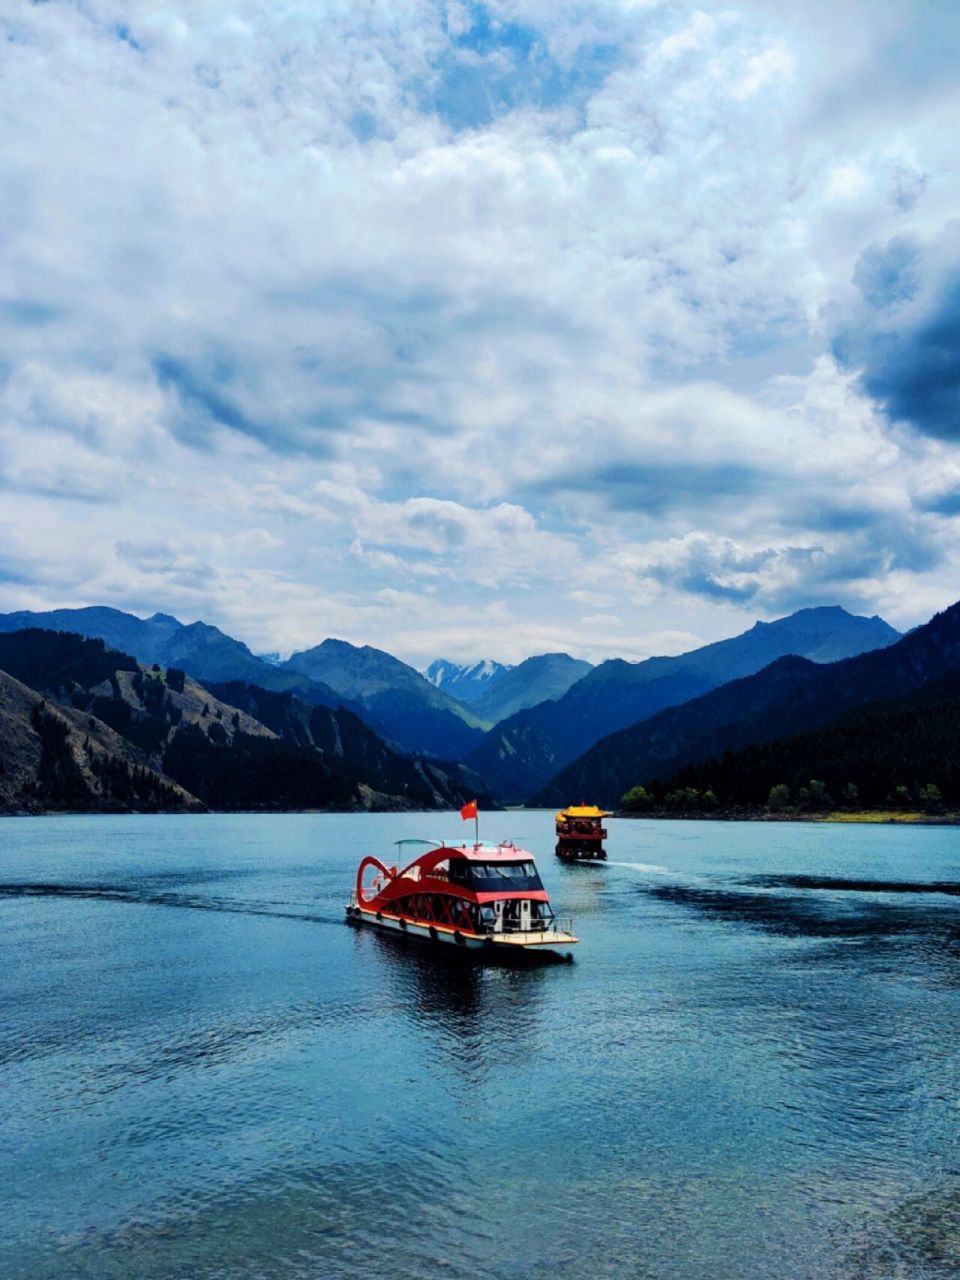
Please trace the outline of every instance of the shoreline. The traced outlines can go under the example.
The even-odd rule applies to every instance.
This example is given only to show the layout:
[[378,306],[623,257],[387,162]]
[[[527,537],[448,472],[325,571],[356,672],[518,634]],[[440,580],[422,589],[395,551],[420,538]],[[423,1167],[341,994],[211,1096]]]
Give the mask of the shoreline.
[[[924,826],[960,826],[960,812],[950,811],[937,815],[914,811],[879,810],[769,813],[765,811],[744,809],[723,811],[630,812],[623,810],[610,813],[611,819],[628,820],[791,823]],[[78,809],[68,810],[0,811],[0,818],[95,817],[165,816],[169,817],[237,815],[244,814],[253,816],[383,814],[436,814],[456,811],[443,808],[366,808],[231,809],[137,810]],[[552,807],[505,806],[501,809],[484,810],[489,814],[500,813],[552,812]]]
[[617,819],[632,820],[643,819],[663,821],[681,820],[795,823],[930,826],[949,826],[960,825],[960,813],[952,811],[937,815],[914,811],[879,810],[845,811],[841,810],[817,813],[784,812],[775,813],[753,810],[740,810],[721,812],[692,811],[685,812],[638,812],[618,811],[610,816]]

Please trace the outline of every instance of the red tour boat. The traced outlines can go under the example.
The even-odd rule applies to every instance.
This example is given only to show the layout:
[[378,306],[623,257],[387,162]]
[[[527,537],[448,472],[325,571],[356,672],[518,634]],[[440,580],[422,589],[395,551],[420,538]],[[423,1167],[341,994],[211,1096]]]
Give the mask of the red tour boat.
[[579,941],[555,916],[531,854],[512,843],[448,845],[434,842],[402,840],[397,845],[422,844],[431,847],[401,870],[367,855],[358,868],[356,890],[346,908],[348,923],[374,927],[464,949],[481,949],[501,955],[564,948]]

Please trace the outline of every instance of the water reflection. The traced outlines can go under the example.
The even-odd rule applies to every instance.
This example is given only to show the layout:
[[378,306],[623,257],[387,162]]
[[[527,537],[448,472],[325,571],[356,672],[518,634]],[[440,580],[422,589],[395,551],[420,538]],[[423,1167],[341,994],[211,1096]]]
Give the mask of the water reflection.
[[[960,924],[960,907],[948,901],[939,904],[915,902],[916,892],[906,895],[906,901],[877,901],[844,893],[835,889],[829,894],[763,891],[740,887],[736,884],[707,885],[670,883],[638,886],[637,892],[706,916],[779,934],[824,938],[868,938],[955,928]],[[801,877],[776,877],[775,884],[794,883]],[[762,883],[770,885],[775,878],[764,876]]]
[[954,1172],[939,1186],[894,1202],[889,1208],[882,1223],[859,1220],[836,1232],[838,1260],[830,1280],[896,1280],[900,1277],[922,1280],[955,1280],[960,1271],[960,1181]]
[[565,959],[546,952],[520,963],[487,963],[481,957],[358,928],[355,935],[357,949],[370,949],[374,953],[385,988],[385,1000],[390,1008],[400,1009],[431,1037],[431,1043],[457,1071],[479,1081],[497,1065],[521,1058],[535,1047],[539,1031],[545,987],[558,968],[569,968]]

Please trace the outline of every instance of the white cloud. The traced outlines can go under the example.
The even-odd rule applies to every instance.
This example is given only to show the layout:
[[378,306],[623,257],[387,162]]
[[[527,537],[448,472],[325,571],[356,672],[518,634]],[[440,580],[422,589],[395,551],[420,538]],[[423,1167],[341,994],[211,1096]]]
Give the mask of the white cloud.
[[[912,621],[953,596],[957,558],[942,495],[960,462],[956,445],[894,430],[825,353],[863,249],[906,232],[934,241],[957,205],[953,164],[956,81],[943,62],[947,18],[922,5],[925,26],[885,0],[850,13],[817,3],[742,3],[717,10],[685,4],[496,0],[482,40],[467,4],[277,6],[261,0],[204,0],[188,5],[65,0],[0,16],[0,100],[10,127],[0,170],[7,206],[0,284],[0,608],[102,602],[211,618],[261,648],[312,643],[333,630],[417,656],[520,658],[540,645],[598,655],[597,617],[621,619],[628,638],[610,649],[641,655],[649,637],[672,632],[711,638],[794,602],[841,599]],[[889,54],[891,33],[912,51],[915,80]]]

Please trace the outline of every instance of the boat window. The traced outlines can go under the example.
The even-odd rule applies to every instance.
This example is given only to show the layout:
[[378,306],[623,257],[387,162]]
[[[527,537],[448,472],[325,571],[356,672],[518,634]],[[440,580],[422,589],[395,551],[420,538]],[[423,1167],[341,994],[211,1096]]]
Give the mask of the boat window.
[[470,883],[479,890],[490,892],[500,889],[541,889],[542,884],[534,863],[529,861],[515,863],[469,862]]

